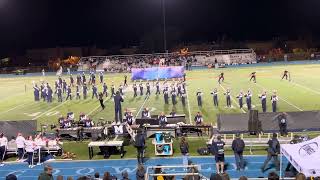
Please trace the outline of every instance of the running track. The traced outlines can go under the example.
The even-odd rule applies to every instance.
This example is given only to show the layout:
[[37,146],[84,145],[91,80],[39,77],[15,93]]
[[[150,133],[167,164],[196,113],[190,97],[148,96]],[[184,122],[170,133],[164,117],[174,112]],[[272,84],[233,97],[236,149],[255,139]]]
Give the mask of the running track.
[[[58,175],[62,175],[66,178],[68,176],[73,176],[75,179],[80,176],[85,175],[92,175],[92,177],[95,172],[99,172],[101,176],[105,171],[109,171],[111,174],[116,175],[119,180],[122,171],[126,170],[129,174],[130,179],[134,180],[135,178],[136,167],[137,163],[136,159],[123,159],[119,160],[103,160],[58,162],[53,161],[48,163],[54,168],[53,173],[55,177]],[[275,171],[275,167],[269,164],[268,170],[263,174],[260,169],[266,157],[264,156],[245,156],[245,161],[246,167],[245,171],[238,172],[236,170],[234,158],[233,156],[226,156],[226,171],[231,178],[238,178],[243,175],[249,177],[253,178],[262,177],[267,177],[267,174],[271,171]],[[43,171],[43,165],[37,166],[31,169],[29,169],[26,163],[6,163],[4,167],[0,167],[0,180],[5,178],[6,175],[11,173],[16,174],[19,180],[35,180],[39,174]],[[208,156],[204,157],[191,157],[192,162],[200,166],[200,171],[204,176],[209,177],[212,172],[215,172],[215,168],[214,159],[212,156]],[[179,157],[176,158],[156,158],[148,159],[145,166],[166,165],[181,165],[183,160]],[[167,173],[182,172],[182,169],[177,168],[175,169],[171,169],[163,170]],[[286,165],[287,160],[284,160],[283,165]]]

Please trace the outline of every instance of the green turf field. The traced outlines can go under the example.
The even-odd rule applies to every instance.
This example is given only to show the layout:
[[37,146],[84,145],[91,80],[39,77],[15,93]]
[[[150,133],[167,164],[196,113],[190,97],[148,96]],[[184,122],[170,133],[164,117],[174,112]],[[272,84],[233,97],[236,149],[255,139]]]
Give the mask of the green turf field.
[[[260,100],[257,95],[266,90],[269,96],[268,101],[273,90],[276,90],[280,100],[278,103],[278,111],[289,111],[320,110],[320,76],[318,76],[320,69],[320,65],[292,65],[288,66],[259,67],[241,68],[234,68],[214,70],[196,70],[187,72],[187,88],[188,102],[186,108],[183,107],[178,97],[178,103],[175,108],[178,114],[185,113],[188,121],[192,123],[195,113],[201,111],[203,115],[205,123],[216,124],[216,115],[220,113],[246,113],[247,109],[239,109],[236,97],[240,90],[246,91],[250,88],[253,93],[252,102],[254,109],[261,110]],[[101,111],[98,100],[91,98],[91,88],[88,92],[89,98],[86,100],[75,100],[58,103],[56,97],[54,97],[54,102],[50,104],[46,102],[34,102],[33,94],[32,81],[38,82],[42,80],[50,83],[52,88],[57,76],[34,76],[30,77],[26,76],[16,76],[16,78],[0,78],[0,120],[19,120],[34,119],[38,120],[38,124],[43,123],[48,124],[57,123],[57,119],[60,114],[66,115],[67,111],[74,111],[76,118],[82,112],[88,114],[96,121],[101,118],[105,120],[114,120],[114,109],[112,99],[105,98],[106,109]],[[151,110],[151,114],[158,114],[162,111],[168,114],[174,106],[170,105],[164,105],[163,95],[156,96],[154,90],[147,100],[144,96],[133,98],[131,82],[129,86],[125,91],[125,99],[122,108],[131,108],[135,116],[144,107],[149,107]],[[105,74],[105,80],[110,92],[110,85],[113,80],[117,88],[123,82],[124,74]],[[232,108],[226,108],[226,101],[223,93],[227,88],[231,88],[232,96]],[[212,88],[217,88],[219,92],[219,108],[214,108],[211,94]],[[203,96],[203,108],[197,107],[196,92],[199,87],[204,94]],[[290,71],[292,82],[279,80],[285,68]],[[217,82],[217,76],[222,70],[225,74],[225,82],[220,85]],[[253,71],[257,71],[257,83],[249,82],[249,74]],[[269,100],[267,111],[271,111],[271,103]],[[103,86],[99,84],[99,92]],[[68,75],[64,77],[69,82]],[[73,96],[75,93],[75,89],[73,89]]]

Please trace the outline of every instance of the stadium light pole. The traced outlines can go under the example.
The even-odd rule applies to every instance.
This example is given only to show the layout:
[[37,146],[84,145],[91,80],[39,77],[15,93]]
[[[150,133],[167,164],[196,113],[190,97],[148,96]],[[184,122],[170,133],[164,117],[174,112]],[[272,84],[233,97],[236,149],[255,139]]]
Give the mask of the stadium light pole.
[[165,4],[165,0],[161,0],[162,4],[162,11],[163,27],[163,36],[164,50],[165,54],[167,51],[167,46],[166,31],[166,15]]

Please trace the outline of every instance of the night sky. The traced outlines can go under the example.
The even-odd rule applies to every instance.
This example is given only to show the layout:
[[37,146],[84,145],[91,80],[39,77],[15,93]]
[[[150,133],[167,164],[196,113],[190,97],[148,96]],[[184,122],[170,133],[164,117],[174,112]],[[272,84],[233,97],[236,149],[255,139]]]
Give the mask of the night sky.
[[[29,48],[41,48],[61,46],[79,46],[96,45],[103,48],[115,46],[127,47],[133,45],[139,45],[142,39],[154,36],[162,36],[162,17],[161,0],[0,0],[0,57],[21,52]],[[192,0],[165,0],[168,36],[174,36],[176,41],[185,43],[202,41],[206,42],[215,41],[224,35],[229,38],[236,41],[251,40],[269,40],[276,36],[283,36],[289,39],[294,39],[301,35],[312,34],[313,38],[319,38],[320,26],[320,2],[315,0]]]

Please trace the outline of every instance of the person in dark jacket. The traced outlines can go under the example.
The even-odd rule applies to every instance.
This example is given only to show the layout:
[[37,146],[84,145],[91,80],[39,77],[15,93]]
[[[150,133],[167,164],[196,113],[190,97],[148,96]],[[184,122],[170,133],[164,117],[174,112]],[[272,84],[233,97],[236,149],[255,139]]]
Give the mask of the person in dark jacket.
[[115,116],[115,121],[117,122],[121,121],[119,122],[122,122],[122,113],[121,102],[123,102],[124,101],[119,91],[117,91],[115,97],[114,95],[114,100]]
[[240,170],[244,170],[244,166],[243,153],[245,146],[245,145],[244,141],[240,138],[240,134],[238,133],[237,133],[235,138],[232,143],[232,149],[234,153],[235,157],[236,164],[238,172]]
[[224,155],[224,149],[225,143],[226,142],[222,141],[221,136],[217,136],[217,141],[213,141],[212,143],[213,149],[215,156],[216,165],[217,173],[223,173],[224,171],[224,164],[225,160]]
[[54,180],[52,173],[53,168],[49,165],[45,165],[44,168],[44,172],[43,172],[39,175],[38,180]]
[[143,164],[144,161],[143,157],[144,158],[145,141],[145,136],[144,134],[140,129],[137,134],[135,138],[135,146],[137,149],[137,156],[138,164]]
[[183,163],[184,166],[187,166],[188,164],[189,149],[189,145],[185,138],[186,137],[182,137],[181,139],[180,146],[180,150],[182,155]]
[[261,168],[262,172],[264,172],[266,167],[266,166],[273,157],[274,161],[277,170],[280,170],[280,163],[278,159],[278,155],[280,152],[280,144],[277,138],[277,134],[275,133],[273,133],[273,135],[272,140],[271,138],[268,142],[267,154],[268,152],[267,158],[264,163],[262,167]]
[[139,164],[136,172],[136,180],[145,180],[145,175],[146,171],[143,165],[141,164]]

